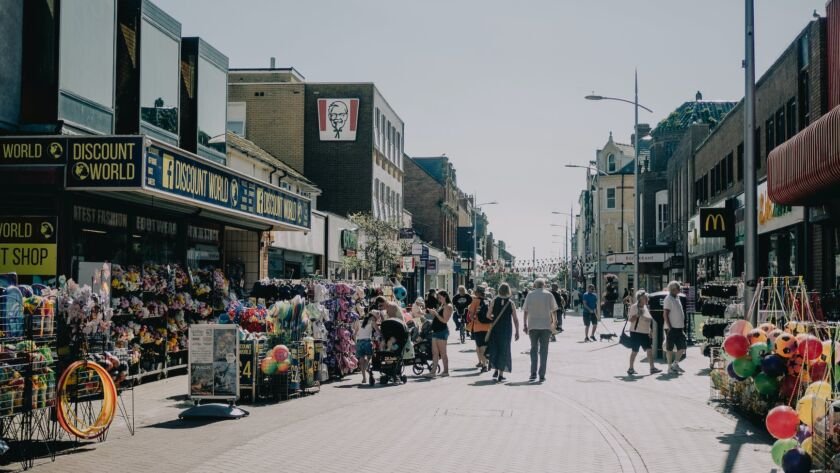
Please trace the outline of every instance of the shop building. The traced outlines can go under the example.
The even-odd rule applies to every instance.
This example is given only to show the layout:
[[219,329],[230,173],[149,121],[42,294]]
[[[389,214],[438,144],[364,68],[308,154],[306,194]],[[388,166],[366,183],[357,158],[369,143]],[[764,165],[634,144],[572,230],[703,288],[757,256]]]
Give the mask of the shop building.
[[660,279],[649,282],[649,288],[663,289],[669,280],[685,281],[685,259],[688,252],[686,239],[689,220],[694,213],[692,202],[693,182],[693,162],[695,149],[734,106],[736,102],[704,100],[701,93],[697,92],[694,101],[684,102],[656,126],[652,133],[651,161],[665,181],[665,186],[652,196],[642,196],[645,201],[643,219],[644,244],[654,243],[666,256],[660,265]]
[[[227,58],[199,38],[180,38],[181,24],[147,0],[50,1],[9,2],[21,7],[8,9],[23,24],[18,42],[23,52],[17,74],[21,78],[18,119],[0,145],[0,182],[8,194],[6,216],[44,216],[55,220],[54,272],[17,271],[25,281],[47,278],[61,273],[77,279],[85,263],[102,262],[130,265],[178,263],[186,267],[227,269],[244,284],[260,273],[258,260],[262,231],[284,229],[303,233],[311,228],[310,200],[302,194],[223,166],[227,160],[225,143]],[[242,231],[247,237],[235,237],[234,231]],[[2,33],[12,39],[8,26]]]
[[[810,22],[756,83],[756,155],[758,188],[759,276],[804,275],[810,287],[814,287],[812,280],[821,271],[815,269],[816,240],[811,223],[806,223],[806,212],[803,207],[779,205],[770,201],[766,183],[768,154],[826,113],[826,19],[820,18]],[[696,149],[693,168],[694,180],[692,218],[696,226],[703,225],[705,231],[706,221],[700,221],[701,208],[723,208],[736,228],[729,247],[717,245],[711,253],[695,253],[689,263],[689,280],[704,281],[742,277],[744,263],[738,228],[743,226],[742,202],[744,149],[743,140],[744,101],[740,101],[725,117],[715,129]],[[689,224],[689,240],[694,238]]]
[[341,215],[347,215],[358,212],[368,212],[381,219],[399,222],[404,204],[403,180],[404,124],[373,83],[308,83],[295,69],[233,69],[229,75],[229,108],[233,117],[229,122],[229,129],[242,128],[245,136],[302,173],[322,189],[323,194],[319,201],[319,209]]
[[[810,94],[809,110],[804,113],[800,109],[796,135],[785,134],[786,140],[770,152],[767,161],[767,191],[763,205],[759,210],[759,222],[768,215],[775,216],[779,214],[790,220],[806,219],[809,224],[803,228],[803,235],[795,234],[807,245],[808,284],[826,295],[830,293],[836,296],[840,293],[840,228],[836,223],[840,217],[840,182],[837,172],[840,167],[840,0],[831,0],[826,7],[826,18],[820,22],[820,31],[825,33],[825,40],[817,42],[814,23],[806,32],[805,40],[801,35],[798,43],[820,44],[824,49],[812,48],[807,64],[799,71],[803,92]],[[776,239],[790,242],[793,235],[786,231]],[[837,317],[838,307],[824,308]],[[788,253],[799,254],[791,248]]]
[[406,208],[412,213],[414,227],[421,238],[442,249],[450,256],[454,255],[458,249],[457,239],[459,195],[455,169],[448,157],[442,157],[410,158],[405,162],[405,176]]

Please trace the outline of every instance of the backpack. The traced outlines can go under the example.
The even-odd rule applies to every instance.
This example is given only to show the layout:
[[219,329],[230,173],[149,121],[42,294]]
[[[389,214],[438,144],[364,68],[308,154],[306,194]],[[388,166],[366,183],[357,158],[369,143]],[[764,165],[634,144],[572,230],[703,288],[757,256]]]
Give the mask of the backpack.
[[489,306],[488,302],[484,299],[482,299],[477,310],[476,316],[478,321],[483,324],[490,324],[494,321],[488,317],[489,311]]

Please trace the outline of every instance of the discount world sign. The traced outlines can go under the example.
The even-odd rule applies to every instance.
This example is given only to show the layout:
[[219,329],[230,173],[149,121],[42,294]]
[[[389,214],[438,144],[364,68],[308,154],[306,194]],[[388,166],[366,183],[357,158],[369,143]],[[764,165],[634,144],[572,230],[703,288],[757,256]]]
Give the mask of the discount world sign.
[[57,271],[57,218],[53,216],[5,216],[0,218],[0,273],[16,273],[20,275],[39,276],[55,276]]

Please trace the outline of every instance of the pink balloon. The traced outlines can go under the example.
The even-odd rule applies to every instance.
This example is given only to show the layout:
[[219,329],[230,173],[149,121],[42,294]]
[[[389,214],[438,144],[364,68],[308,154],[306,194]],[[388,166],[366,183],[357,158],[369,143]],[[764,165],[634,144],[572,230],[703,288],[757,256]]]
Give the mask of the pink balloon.
[[751,324],[747,320],[741,319],[732,323],[732,325],[730,326],[728,334],[731,335],[745,335],[750,332],[753,328]]
[[822,342],[816,337],[812,335],[807,335],[799,340],[798,351],[806,360],[811,361],[820,357],[823,350]]

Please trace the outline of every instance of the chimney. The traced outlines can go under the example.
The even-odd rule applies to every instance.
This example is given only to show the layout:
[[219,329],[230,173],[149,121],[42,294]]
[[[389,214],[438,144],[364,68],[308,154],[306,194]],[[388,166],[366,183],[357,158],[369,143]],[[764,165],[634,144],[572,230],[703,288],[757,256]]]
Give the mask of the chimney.
[[275,57],[271,57],[270,60],[270,69],[275,69],[276,60]]

